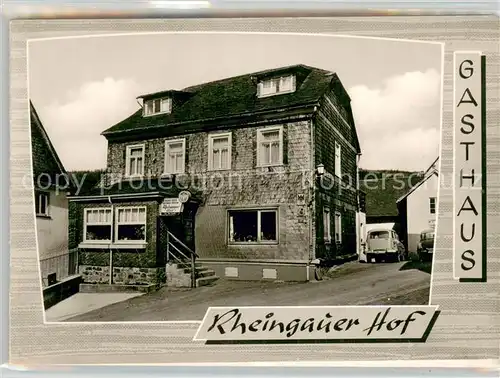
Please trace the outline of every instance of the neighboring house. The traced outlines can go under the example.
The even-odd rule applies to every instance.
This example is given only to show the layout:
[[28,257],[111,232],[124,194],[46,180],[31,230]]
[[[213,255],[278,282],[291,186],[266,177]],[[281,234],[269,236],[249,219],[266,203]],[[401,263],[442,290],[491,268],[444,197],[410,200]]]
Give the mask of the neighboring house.
[[38,249],[40,264],[42,284],[45,287],[76,273],[76,255],[68,253],[68,205],[67,192],[69,188],[67,174],[50,140],[32,103],[30,101],[30,115],[33,175],[35,193],[34,194]]
[[360,187],[362,191],[366,193],[366,224],[385,224],[394,223],[394,230],[399,234],[400,238],[404,240],[404,235],[401,231],[400,216],[397,204],[398,199],[406,193],[422,179],[422,172],[385,171],[362,171],[360,182]]
[[[103,132],[108,142],[107,176],[102,188],[71,199],[70,208],[73,225],[70,230],[71,246],[79,247],[80,271],[87,283],[145,284],[163,282],[166,263],[182,256],[177,249],[190,256],[191,249],[199,256],[197,261],[221,277],[248,280],[270,279],[304,281],[313,278],[311,262],[316,259],[330,259],[357,252],[358,182],[358,160],[360,149],[348,95],[335,73],[301,64],[224,79],[179,90],[171,90],[140,96],[143,107],[129,117]],[[183,242],[175,247],[170,244],[178,239]]]
[[439,183],[438,172],[438,160],[437,158],[425,172],[421,181],[414,186],[405,194],[398,199],[398,207],[400,215],[401,230],[407,242],[406,247],[409,252],[416,252],[420,237],[420,233],[425,230],[434,229],[437,215],[437,195]]

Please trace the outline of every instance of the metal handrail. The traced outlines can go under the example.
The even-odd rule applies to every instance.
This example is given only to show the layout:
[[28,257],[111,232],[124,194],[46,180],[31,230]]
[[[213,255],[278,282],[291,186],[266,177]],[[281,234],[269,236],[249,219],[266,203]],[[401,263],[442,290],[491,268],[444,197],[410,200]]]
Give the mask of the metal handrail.
[[[180,262],[182,261],[174,254],[176,253],[171,253],[170,247],[173,247],[173,249],[186,259],[191,261],[191,287],[194,288],[196,287],[196,270],[195,259],[199,256],[174,235],[169,231],[167,229],[167,260],[172,255],[174,259]],[[186,256],[178,247],[171,242],[170,238],[171,238],[181,245],[190,255],[190,257]]]
[[170,246],[174,248],[180,255],[186,259],[190,259],[190,257],[186,256],[181,250],[172,243],[170,243]]
[[197,256],[195,257],[199,257],[198,255],[185,244],[169,231],[167,231],[168,236],[172,237],[172,238],[180,244],[191,254]]

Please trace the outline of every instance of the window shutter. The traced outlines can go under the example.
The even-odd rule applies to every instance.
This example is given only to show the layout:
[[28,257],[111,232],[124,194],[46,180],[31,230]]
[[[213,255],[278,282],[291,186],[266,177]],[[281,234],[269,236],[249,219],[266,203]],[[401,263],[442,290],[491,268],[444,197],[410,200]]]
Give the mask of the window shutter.
[[148,171],[147,172],[148,165],[146,164],[147,152],[148,147],[148,143],[145,143],[144,148],[143,146],[142,165],[142,175],[146,176]]
[[123,154],[124,170],[124,175],[127,175],[128,162],[127,161],[127,148],[128,147],[124,146],[123,150]]
[[295,91],[296,89],[296,77],[297,76],[293,75],[291,77],[291,85],[292,91]]
[[341,153],[342,149],[341,151],[341,146],[339,143],[338,148],[338,158],[339,162],[338,164],[339,170],[338,174],[339,172],[339,177],[343,176],[342,175],[342,162]]
[[232,170],[233,166],[233,160],[235,155],[232,153],[236,151],[232,148],[235,144],[234,140],[234,136],[232,132],[229,135],[229,169]]
[[257,97],[260,97],[261,95],[261,91],[262,83],[259,82],[257,85]]
[[189,145],[188,138],[185,138],[184,141],[184,173],[187,173],[188,161],[188,155]]
[[253,132],[252,132],[254,137],[252,138],[253,150],[253,167],[255,168],[259,165],[258,160],[258,150],[259,146],[258,144],[260,139],[259,134],[257,130],[253,130]]
[[282,149],[283,153],[282,160],[284,165],[287,165],[288,163],[288,125],[284,125],[283,128],[282,135],[282,139],[283,147]]

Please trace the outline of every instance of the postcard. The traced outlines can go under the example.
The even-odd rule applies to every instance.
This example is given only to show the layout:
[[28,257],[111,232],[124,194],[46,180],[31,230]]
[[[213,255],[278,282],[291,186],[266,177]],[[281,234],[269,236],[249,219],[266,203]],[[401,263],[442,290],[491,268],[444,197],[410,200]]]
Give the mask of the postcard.
[[495,17],[388,17],[350,18],[131,20],[17,20],[11,25],[11,363],[17,365],[275,363],[349,364],[387,362],[434,364],[444,360],[491,367],[499,357],[498,192],[499,29]]

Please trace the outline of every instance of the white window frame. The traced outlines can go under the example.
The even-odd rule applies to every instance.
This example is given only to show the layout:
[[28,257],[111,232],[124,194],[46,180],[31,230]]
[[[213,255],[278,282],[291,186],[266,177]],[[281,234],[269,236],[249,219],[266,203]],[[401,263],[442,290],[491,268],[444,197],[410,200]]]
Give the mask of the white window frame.
[[[111,207],[95,207],[91,208],[84,208],[84,218],[83,241],[86,243],[100,244],[107,243],[112,243],[113,237],[113,216]],[[87,240],[87,225],[93,225],[110,226],[110,239],[102,240]],[[91,211],[97,211],[95,210],[109,211],[111,216],[110,217],[110,222],[104,222],[92,223],[88,224],[87,219],[87,213]]]
[[[147,210],[146,206],[120,206],[115,208],[114,236],[114,242],[117,244],[136,244],[146,242],[147,236]],[[118,229],[120,225],[144,225],[144,239],[124,240],[118,240]],[[145,214],[145,218],[144,223],[128,222],[119,222],[119,211],[124,209],[144,209]]]
[[[274,127],[270,127],[262,128],[257,130],[257,167],[265,167],[278,166],[283,165],[283,127],[281,126],[276,127],[272,126]],[[274,132],[279,130],[279,160],[277,163],[273,163],[263,164],[262,162],[261,149],[261,145],[263,142],[263,137],[262,135],[268,132]],[[270,151],[271,154],[271,148]]]
[[[37,202],[35,197],[35,210],[36,216],[43,217],[49,217],[50,215],[50,192],[42,191],[35,191],[35,195],[38,199],[38,205],[37,207]],[[44,212],[40,211],[40,206],[42,202],[41,199],[43,198],[44,200],[45,208]]]
[[[436,214],[437,212],[437,198],[435,197],[429,197],[429,210],[430,214]],[[432,203],[433,201],[434,209],[434,213],[432,210]]]
[[323,210],[323,214],[324,238],[325,242],[326,242],[330,243],[332,238],[331,235],[331,212],[329,207],[324,207]]
[[335,172],[335,176],[339,177],[340,178],[342,174],[341,171],[341,150],[342,152],[341,145],[337,142],[335,140],[335,160],[334,162],[335,166],[334,168]]
[[[264,79],[258,83],[259,88],[258,91],[258,97],[261,98],[273,96],[282,94],[291,93],[295,92],[296,88],[296,77],[293,73],[288,75],[282,75],[275,77],[268,78]],[[291,82],[290,89],[286,90],[280,90],[282,78],[290,78]],[[274,90],[270,92],[264,93],[264,83],[270,83]]]
[[[143,108],[143,116],[146,117],[152,116],[160,114],[167,114],[171,113],[172,107],[172,99],[169,97],[164,97],[160,98],[157,98],[151,99],[144,101]],[[154,109],[152,113],[147,113],[147,104],[151,102],[157,101],[158,99],[160,102],[160,111],[158,112],[154,112]],[[167,109],[163,110],[161,110],[162,105],[161,105],[163,101],[166,101],[168,105],[167,104]]]
[[[126,151],[125,172],[125,177],[129,178],[138,177],[142,177],[144,176],[145,168],[145,144],[138,144],[134,145],[130,145],[126,146]],[[129,174],[130,170],[131,149],[136,149],[140,148],[143,149],[142,150],[142,174],[131,175]]]
[[[215,133],[209,134],[208,139],[208,146],[209,144],[208,153],[208,171],[216,171],[231,170],[232,164],[232,135],[231,131],[226,133]],[[226,169],[222,168],[215,168],[213,160],[213,144],[215,139],[219,139],[222,138],[228,138],[228,164]]]
[[[165,143],[165,153],[164,170],[164,174],[176,174],[185,173],[186,146],[186,142],[185,138],[181,138],[179,139],[166,140]],[[182,143],[183,156],[182,161],[182,168],[176,171],[171,168],[173,167],[169,167],[169,160],[170,162],[169,156],[170,146],[173,144],[180,144],[178,143]]]
[[[239,209],[229,209],[227,213],[227,241],[229,245],[239,245],[243,246],[248,245],[274,245],[279,244],[279,208],[241,208]],[[230,240],[233,233],[234,227],[231,223],[231,214],[237,212],[257,212],[257,242],[242,242]],[[261,241],[261,214],[266,212],[274,212],[275,214],[276,240],[268,240]]]
[[[340,212],[335,212],[335,242],[337,243],[341,243],[342,241],[342,216]],[[338,219],[338,223],[337,225],[337,221]]]

